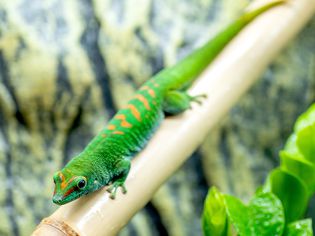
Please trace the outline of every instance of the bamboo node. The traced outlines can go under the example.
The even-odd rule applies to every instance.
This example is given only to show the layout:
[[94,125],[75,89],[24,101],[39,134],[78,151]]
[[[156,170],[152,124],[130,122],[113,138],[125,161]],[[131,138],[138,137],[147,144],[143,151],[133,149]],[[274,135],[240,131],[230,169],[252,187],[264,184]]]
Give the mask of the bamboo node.
[[[42,230],[45,228],[50,227],[49,232],[51,232],[52,233],[48,235],[54,235],[76,236],[80,236],[74,229],[65,222],[51,218],[47,217],[49,218],[44,218],[33,233],[32,236],[36,236],[47,235],[46,233],[45,235],[46,230]],[[54,234],[53,232],[54,230]]]

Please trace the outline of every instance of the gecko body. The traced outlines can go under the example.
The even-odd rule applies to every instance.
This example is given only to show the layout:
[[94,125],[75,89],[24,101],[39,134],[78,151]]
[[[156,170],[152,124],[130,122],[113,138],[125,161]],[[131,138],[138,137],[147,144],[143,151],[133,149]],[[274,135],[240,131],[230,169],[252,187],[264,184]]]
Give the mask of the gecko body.
[[87,194],[95,191],[106,185],[110,185],[111,198],[115,198],[117,190],[120,186],[125,194],[127,191],[124,184],[129,172],[131,165],[131,160],[136,154],[142,150],[163,120],[165,112],[175,115],[180,113],[189,108],[192,101],[198,101],[199,96],[192,97],[186,91],[187,86],[192,82],[223,49],[228,42],[250,22],[259,15],[270,8],[285,2],[280,0],[265,5],[253,11],[244,14],[211,40],[191,54],[172,67],[164,69],[142,85],[127,105],[117,112],[115,116],[111,119],[106,127],[94,138],[80,154],[75,157],[61,170],[56,172],[53,177],[55,185],[53,198],[53,202],[60,205],[67,203]]

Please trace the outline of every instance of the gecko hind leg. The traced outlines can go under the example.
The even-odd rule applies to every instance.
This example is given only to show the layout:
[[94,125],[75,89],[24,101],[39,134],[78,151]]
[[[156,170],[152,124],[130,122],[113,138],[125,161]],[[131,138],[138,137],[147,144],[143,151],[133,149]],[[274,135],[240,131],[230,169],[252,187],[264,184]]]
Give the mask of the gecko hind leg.
[[201,99],[207,97],[204,94],[195,96],[191,96],[185,91],[172,90],[166,93],[163,105],[163,111],[171,115],[176,115],[185,111],[186,110],[191,108],[191,102],[196,102],[201,105]]
[[110,191],[110,197],[111,199],[115,199],[118,188],[121,187],[122,189],[122,193],[125,194],[127,193],[127,190],[125,186],[125,181],[128,175],[130,168],[131,164],[130,160],[126,159],[122,160],[120,160],[116,165],[116,177],[112,184],[111,185],[107,190],[109,193]]

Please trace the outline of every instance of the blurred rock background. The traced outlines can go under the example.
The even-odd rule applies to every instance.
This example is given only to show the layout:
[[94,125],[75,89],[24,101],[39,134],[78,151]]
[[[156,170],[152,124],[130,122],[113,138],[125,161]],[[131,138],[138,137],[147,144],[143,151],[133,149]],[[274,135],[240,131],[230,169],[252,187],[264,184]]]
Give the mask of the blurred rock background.
[[[139,85],[162,68],[173,64],[236,17],[249,1],[245,0],[47,0],[0,0],[0,204],[0,235],[29,235],[42,218],[48,215],[56,208],[51,201],[53,188],[52,173],[63,166],[73,155],[81,151],[89,141],[106,123],[116,110],[125,104]],[[274,61],[259,81],[238,103],[211,133],[200,148],[172,178],[160,188],[149,204],[133,218],[129,224],[121,231],[120,235],[201,235],[200,218],[208,186],[215,185],[225,192],[234,194],[246,201],[264,180],[269,170],[279,164],[278,153],[292,129],[292,125],[297,117],[302,112],[314,101],[315,69],[315,17],[298,36]],[[315,217],[315,210],[311,207],[308,214]]]

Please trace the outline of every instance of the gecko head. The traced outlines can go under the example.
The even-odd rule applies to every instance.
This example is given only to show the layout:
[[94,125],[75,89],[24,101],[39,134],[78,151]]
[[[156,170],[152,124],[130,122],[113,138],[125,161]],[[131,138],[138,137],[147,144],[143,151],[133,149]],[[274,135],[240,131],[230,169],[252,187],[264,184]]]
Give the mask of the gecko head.
[[55,188],[53,196],[53,201],[55,204],[62,205],[72,201],[78,198],[83,195],[85,195],[90,192],[89,191],[88,181],[86,177],[84,176],[80,176],[68,174],[67,175],[62,172],[63,171],[59,171],[54,174],[53,179],[55,184]]

